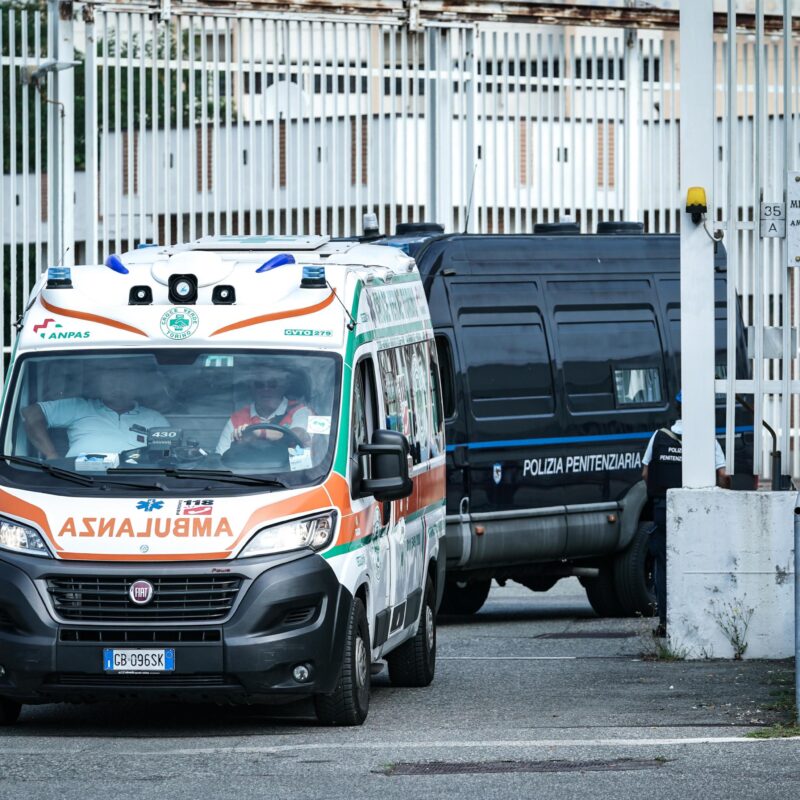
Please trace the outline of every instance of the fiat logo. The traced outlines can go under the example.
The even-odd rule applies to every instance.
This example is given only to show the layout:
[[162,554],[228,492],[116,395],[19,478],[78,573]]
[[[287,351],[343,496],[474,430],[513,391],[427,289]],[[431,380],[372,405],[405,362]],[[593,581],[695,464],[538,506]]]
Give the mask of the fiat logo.
[[129,587],[129,597],[136,605],[144,605],[150,602],[154,595],[154,587],[149,581],[143,580],[137,580]]

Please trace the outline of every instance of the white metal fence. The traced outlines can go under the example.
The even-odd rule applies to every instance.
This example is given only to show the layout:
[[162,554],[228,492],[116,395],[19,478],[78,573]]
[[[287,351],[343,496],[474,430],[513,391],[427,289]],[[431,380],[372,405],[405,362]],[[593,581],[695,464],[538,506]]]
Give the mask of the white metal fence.
[[[2,46],[0,233],[4,287],[0,321],[0,343],[7,358],[14,341],[14,324],[33,280],[45,264],[94,262],[144,241],[171,243],[212,233],[359,233],[363,212],[376,211],[382,231],[404,221],[439,221],[449,230],[528,232],[538,223],[574,217],[587,232],[606,219],[638,219],[652,232],[678,231],[679,69],[677,32],[489,23],[427,23],[411,27],[400,19],[328,18],[204,7],[195,3],[23,2],[0,3],[0,42]],[[755,378],[734,388],[756,396],[756,406],[780,432],[784,453],[798,443],[798,400],[796,345],[766,360],[763,328],[793,325],[800,314],[800,289],[784,268],[778,244],[757,239],[757,199],[781,199],[784,174],[797,160],[797,98],[783,86],[800,86],[798,42],[777,36],[735,32],[717,36],[716,179],[712,195],[715,223],[727,230],[732,290],[741,294],[746,325],[754,327]],[[800,445],[783,469],[800,475]],[[728,80],[733,55],[738,68],[735,82]]]

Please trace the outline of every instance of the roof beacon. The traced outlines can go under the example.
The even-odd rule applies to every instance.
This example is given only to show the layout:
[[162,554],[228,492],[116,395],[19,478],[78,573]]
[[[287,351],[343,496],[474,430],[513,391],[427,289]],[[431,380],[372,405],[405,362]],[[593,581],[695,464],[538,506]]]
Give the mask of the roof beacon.
[[285,253],[280,253],[270,258],[255,271],[257,273],[267,272],[273,269],[288,264],[294,264],[296,261],[293,255]]
[[300,286],[302,288],[325,288],[327,285],[324,266],[303,266],[303,274]]
[[368,240],[378,238],[381,236],[376,213],[365,213],[362,218],[363,230],[362,240]]
[[118,255],[114,254],[110,254],[105,262],[105,265],[114,271],[121,274],[129,274],[129,270],[124,264]]
[[53,289],[72,288],[71,271],[70,267],[49,267],[47,274],[47,289]]

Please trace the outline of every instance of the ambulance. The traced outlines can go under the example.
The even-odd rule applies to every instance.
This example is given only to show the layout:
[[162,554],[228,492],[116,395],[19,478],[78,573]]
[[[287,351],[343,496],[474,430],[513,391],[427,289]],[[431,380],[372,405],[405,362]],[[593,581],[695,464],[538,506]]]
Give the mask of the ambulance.
[[393,685],[427,686],[435,676],[436,612],[444,588],[445,482],[444,423],[437,354],[425,295],[414,260],[398,249],[319,237],[209,237],[172,248],[153,246],[110,257],[104,265],[49,268],[36,285],[25,310],[3,393],[0,466],[0,724],[14,723],[23,704],[138,697],[252,703],[312,697],[318,719],[324,724],[359,725],[368,716],[371,676],[387,666]]

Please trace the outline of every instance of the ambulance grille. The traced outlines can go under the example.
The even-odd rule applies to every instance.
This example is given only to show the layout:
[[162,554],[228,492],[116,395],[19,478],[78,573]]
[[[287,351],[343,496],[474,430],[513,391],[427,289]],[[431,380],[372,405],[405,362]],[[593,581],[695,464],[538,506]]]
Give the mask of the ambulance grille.
[[153,586],[153,599],[145,605],[137,605],[130,599],[129,590],[134,581],[143,580],[142,575],[128,576],[50,576],[46,578],[47,588],[59,617],[69,620],[115,622],[126,621],[152,622],[201,621],[223,619],[230,613],[242,584],[242,577],[227,575],[154,576],[145,577]]

